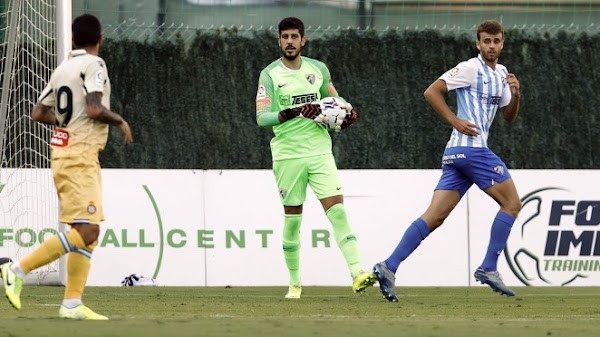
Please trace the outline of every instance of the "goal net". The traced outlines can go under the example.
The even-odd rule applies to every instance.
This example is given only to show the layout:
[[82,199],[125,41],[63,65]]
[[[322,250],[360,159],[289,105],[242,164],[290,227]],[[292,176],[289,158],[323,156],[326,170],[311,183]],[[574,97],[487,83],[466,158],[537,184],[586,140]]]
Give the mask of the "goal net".
[[[52,128],[32,121],[30,117],[31,111],[57,63],[65,43],[58,38],[64,26],[57,27],[57,14],[64,15],[65,11],[60,10],[60,5],[67,5],[70,12],[70,1],[52,0],[0,0],[0,84],[1,88],[0,109],[0,257],[8,257],[18,260],[37,247],[41,242],[55,234],[65,226],[58,225],[58,202],[50,168],[50,155],[49,142]],[[38,284],[64,284],[63,259],[40,268],[29,274],[26,282]]]

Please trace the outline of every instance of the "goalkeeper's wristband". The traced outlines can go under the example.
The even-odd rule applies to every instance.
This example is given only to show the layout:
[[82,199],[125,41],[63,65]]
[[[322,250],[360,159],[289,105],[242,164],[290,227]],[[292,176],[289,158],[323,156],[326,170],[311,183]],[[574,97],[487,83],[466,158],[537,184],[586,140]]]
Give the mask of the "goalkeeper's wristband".
[[300,108],[287,108],[289,109],[285,109],[279,112],[279,114],[285,122],[286,121],[292,119],[299,116],[300,114]]

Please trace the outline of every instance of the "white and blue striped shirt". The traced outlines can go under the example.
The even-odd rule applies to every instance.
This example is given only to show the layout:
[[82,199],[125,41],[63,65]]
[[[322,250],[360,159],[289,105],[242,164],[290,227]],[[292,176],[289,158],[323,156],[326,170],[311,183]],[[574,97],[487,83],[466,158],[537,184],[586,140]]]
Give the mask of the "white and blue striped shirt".
[[478,126],[479,136],[468,136],[453,129],[451,136],[446,148],[461,146],[474,147],[486,147],[491,125],[498,109],[508,105],[511,99],[511,93],[507,81],[508,72],[505,66],[497,64],[495,70],[486,65],[482,58],[479,56],[460,63],[454,68],[449,70],[439,78],[446,83],[448,91],[456,90],[458,111],[456,116],[460,119],[466,120]]

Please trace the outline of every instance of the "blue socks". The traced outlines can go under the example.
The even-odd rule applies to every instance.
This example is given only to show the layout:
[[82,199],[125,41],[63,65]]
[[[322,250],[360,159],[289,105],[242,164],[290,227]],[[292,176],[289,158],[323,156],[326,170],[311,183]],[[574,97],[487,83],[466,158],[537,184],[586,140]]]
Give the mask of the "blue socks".
[[418,218],[408,227],[399,243],[391,255],[385,262],[389,270],[395,274],[401,262],[405,260],[420,244],[430,233],[428,226],[421,218]]
[[[497,271],[497,262],[500,254],[503,250],[510,234],[512,226],[515,220],[512,216],[500,210],[497,214],[492,224],[490,240],[485,258],[481,266],[486,271]],[[395,273],[400,265],[420,244],[430,233],[428,226],[420,217],[408,227],[399,243],[392,253],[385,262],[389,270]]]
[[490,240],[484,261],[481,266],[485,271],[497,271],[497,262],[500,254],[504,248],[508,239],[512,226],[515,220],[512,216],[499,210],[492,224]]

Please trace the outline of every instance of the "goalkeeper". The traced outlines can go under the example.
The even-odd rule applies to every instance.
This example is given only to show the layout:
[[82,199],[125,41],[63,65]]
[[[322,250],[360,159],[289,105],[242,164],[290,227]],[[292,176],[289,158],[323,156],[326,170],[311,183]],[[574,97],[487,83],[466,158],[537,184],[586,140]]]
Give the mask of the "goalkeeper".
[[[357,240],[349,224],[343,202],[342,188],[332,150],[331,138],[327,130],[314,120],[321,112],[318,102],[323,97],[339,97],[337,92],[331,81],[329,70],[322,62],[301,56],[301,51],[306,42],[303,22],[297,18],[289,17],[280,21],[278,43],[283,56],[263,69],[260,75],[256,100],[256,117],[258,125],[262,127],[272,127],[275,135],[271,141],[273,169],[281,201],[284,207],[283,250],[286,263],[290,276],[290,286],[285,298],[300,298],[302,290],[299,267],[300,255],[300,241],[299,234],[307,185],[314,191],[332,225],[335,238],[350,270],[353,281],[352,288],[354,292],[361,292],[375,283],[374,274],[362,271]],[[343,129],[352,124],[357,116],[353,109],[342,125]]]

